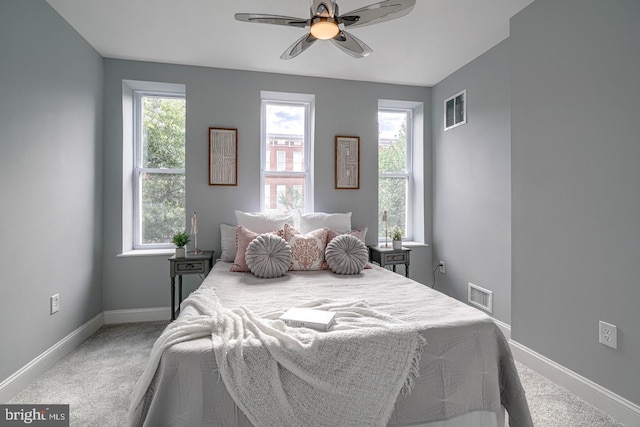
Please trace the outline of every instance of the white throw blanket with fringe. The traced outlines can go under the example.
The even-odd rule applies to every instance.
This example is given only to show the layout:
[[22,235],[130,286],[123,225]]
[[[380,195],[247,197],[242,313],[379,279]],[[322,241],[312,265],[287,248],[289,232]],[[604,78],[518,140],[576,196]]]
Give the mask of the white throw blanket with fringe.
[[280,312],[274,312],[260,318],[243,306],[231,310],[223,307],[212,289],[198,289],[183,303],[192,306],[197,315],[181,316],[167,327],[154,346],[148,366],[137,384],[132,397],[130,424],[137,425],[137,415],[145,404],[143,397],[156,371],[163,351],[170,346],[186,340],[211,335],[218,369],[228,391],[238,406],[255,426],[385,426],[392,413],[398,393],[409,391],[416,374],[424,340],[418,332],[407,323],[371,309],[362,301],[334,301],[320,298],[300,306],[336,311],[336,323],[330,332],[320,332],[304,328],[290,328],[277,318]]

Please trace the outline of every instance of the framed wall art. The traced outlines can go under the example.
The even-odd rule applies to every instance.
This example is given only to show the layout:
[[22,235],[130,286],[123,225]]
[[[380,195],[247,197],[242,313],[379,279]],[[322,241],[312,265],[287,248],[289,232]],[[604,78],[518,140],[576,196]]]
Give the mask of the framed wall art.
[[360,153],[359,148],[359,137],[349,136],[335,136],[335,189],[359,189],[359,179],[360,175],[359,158]]
[[215,128],[209,128],[209,185],[233,186],[237,186],[237,129]]

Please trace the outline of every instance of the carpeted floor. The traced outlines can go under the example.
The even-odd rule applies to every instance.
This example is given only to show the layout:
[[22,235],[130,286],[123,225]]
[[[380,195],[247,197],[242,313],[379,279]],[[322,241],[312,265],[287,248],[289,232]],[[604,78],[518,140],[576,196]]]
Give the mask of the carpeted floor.
[[33,383],[13,398],[9,403],[26,403],[70,404],[70,425],[79,427],[90,426],[125,426],[130,398],[135,383],[145,368],[153,344],[168,322],[141,323],[103,326],[100,330],[67,355]]
[[[51,403],[70,404],[70,426],[109,426],[120,427],[125,425],[130,395],[137,380],[144,369],[149,354],[155,340],[166,326],[166,322],[143,323],[105,326],[55,365],[46,373],[12,399],[9,403]],[[620,423],[521,364],[517,363],[518,368],[536,427],[624,427]]]

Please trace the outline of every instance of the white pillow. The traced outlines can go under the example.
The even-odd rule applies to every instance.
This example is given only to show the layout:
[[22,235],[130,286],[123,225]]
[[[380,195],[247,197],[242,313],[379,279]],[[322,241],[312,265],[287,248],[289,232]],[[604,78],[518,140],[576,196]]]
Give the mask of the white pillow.
[[225,224],[220,224],[221,240],[221,251],[220,260],[228,262],[233,262],[235,258],[237,249],[236,246],[236,226],[229,225]]
[[305,234],[311,231],[323,228],[328,228],[340,233],[347,233],[351,231],[351,212],[345,213],[325,213],[318,212],[314,213],[301,214],[300,219],[300,227],[299,229],[301,233]]
[[270,232],[284,228],[284,224],[293,220],[293,214],[291,213],[274,215],[275,214],[255,213],[250,213],[237,210],[235,212],[237,220],[237,225],[241,225],[250,230],[259,234]]

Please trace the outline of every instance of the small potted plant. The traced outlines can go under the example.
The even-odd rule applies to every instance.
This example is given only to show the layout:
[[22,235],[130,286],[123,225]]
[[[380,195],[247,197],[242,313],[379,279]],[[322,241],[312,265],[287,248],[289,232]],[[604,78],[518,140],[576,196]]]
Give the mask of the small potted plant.
[[190,242],[190,236],[185,232],[181,232],[174,235],[172,239],[172,243],[176,246],[176,258],[185,258],[186,252],[185,246]]
[[391,234],[393,249],[401,249],[402,247],[402,243],[403,229],[398,226],[394,226],[391,231]]

